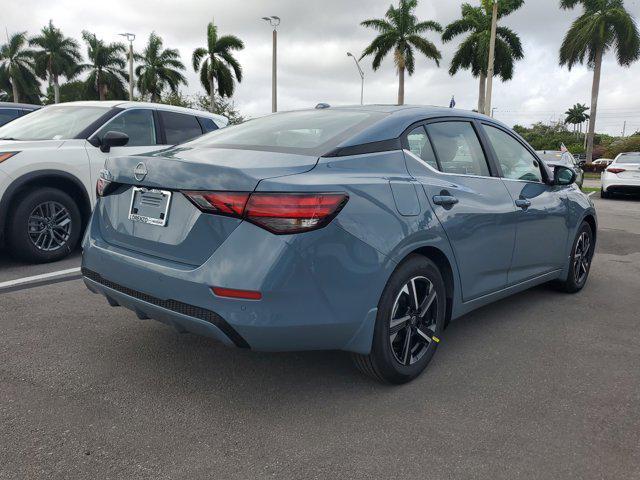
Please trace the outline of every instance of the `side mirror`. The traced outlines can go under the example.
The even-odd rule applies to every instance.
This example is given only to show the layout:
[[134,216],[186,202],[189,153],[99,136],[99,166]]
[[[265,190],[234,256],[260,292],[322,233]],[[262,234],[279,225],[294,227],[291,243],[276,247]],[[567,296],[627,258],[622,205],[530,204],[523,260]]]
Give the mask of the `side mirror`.
[[554,185],[558,185],[563,186],[570,185],[574,183],[576,179],[576,172],[571,168],[559,165],[555,167],[554,174]]
[[112,147],[124,146],[128,143],[129,139],[128,135],[124,133],[115,131],[108,131],[102,138],[99,148],[104,153],[108,153]]

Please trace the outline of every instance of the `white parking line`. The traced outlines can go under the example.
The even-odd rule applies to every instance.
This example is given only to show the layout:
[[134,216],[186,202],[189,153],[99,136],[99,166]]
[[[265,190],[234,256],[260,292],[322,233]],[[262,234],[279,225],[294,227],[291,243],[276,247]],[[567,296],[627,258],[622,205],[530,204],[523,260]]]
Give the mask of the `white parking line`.
[[588,195],[588,197],[590,197],[596,193],[597,192],[590,192]]
[[38,275],[11,280],[0,283],[0,291],[7,289],[13,289],[16,287],[33,283],[37,283],[58,277],[63,277],[69,275],[80,273],[80,267],[68,269]]

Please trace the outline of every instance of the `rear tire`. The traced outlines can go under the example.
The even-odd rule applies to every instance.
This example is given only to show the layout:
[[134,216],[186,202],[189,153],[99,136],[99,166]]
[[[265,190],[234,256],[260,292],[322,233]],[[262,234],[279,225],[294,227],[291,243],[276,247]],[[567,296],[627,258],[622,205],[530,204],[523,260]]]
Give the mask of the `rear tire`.
[[593,239],[593,233],[590,225],[585,221],[583,221],[575,238],[571,253],[568,277],[565,281],[556,283],[560,290],[569,293],[577,293],[584,287],[587,282],[594,253],[595,245]]
[[386,285],[379,302],[371,352],[367,355],[353,354],[354,362],[358,369],[368,376],[384,383],[401,384],[411,381],[421,374],[434,355],[444,328],[446,309],[446,289],[441,273],[435,264],[424,256],[412,254],[394,272]]
[[79,209],[75,202],[69,195],[62,191],[54,188],[47,187],[25,191],[18,203],[13,205],[13,212],[8,223],[7,242],[10,251],[15,255],[25,261],[33,263],[44,263],[59,260],[69,255],[75,248],[80,238],[82,225],[81,216]]
[[606,199],[607,199],[611,198],[611,194],[607,192],[603,189],[601,188],[600,194],[601,198]]

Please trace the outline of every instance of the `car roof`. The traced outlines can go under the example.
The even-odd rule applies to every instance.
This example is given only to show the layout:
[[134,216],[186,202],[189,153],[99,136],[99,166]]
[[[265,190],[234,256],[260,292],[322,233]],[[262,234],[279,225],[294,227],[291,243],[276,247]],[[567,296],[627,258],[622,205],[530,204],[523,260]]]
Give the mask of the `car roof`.
[[14,108],[35,109],[39,109],[43,107],[41,105],[37,105],[24,103],[4,102],[0,102],[0,108]]
[[407,105],[393,105],[375,104],[373,105],[360,105],[329,107],[322,108],[317,110],[324,111],[330,109],[338,111],[361,111],[386,114],[378,121],[352,136],[338,145],[337,149],[398,138],[411,124],[418,122],[435,118],[454,118],[475,119],[495,124],[510,130],[508,126],[490,117],[476,112],[459,109],[431,106]]
[[210,118],[225,125],[228,123],[228,119],[224,116],[201,110],[193,109],[177,106],[147,102],[140,102],[116,100],[110,101],[85,101],[67,102],[53,105],[58,106],[65,106],[63,107],[79,106],[115,108],[127,109],[136,108],[152,108],[158,110],[195,115],[206,118]]

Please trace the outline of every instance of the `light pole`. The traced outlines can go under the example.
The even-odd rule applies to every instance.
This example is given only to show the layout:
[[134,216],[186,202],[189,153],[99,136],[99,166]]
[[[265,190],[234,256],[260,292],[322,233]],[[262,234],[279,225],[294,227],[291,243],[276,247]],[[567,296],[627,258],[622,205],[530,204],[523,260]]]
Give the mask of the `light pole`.
[[273,28],[273,32],[272,36],[273,40],[272,61],[272,112],[277,112],[277,28],[281,21],[280,17],[276,16],[271,16],[269,17],[262,17],[262,19],[270,24]]
[[495,48],[497,24],[498,0],[493,0],[491,33],[489,49],[489,54],[487,76],[487,89],[486,94],[485,115],[491,115],[492,90],[492,86],[494,73],[495,53]]
[[134,82],[133,69],[133,42],[137,36],[132,33],[122,33],[118,35],[125,37],[129,42],[129,100],[133,101]]
[[364,73],[360,66],[358,61],[356,57],[350,52],[347,52],[347,56],[349,56],[353,58],[361,78],[361,92],[360,101],[361,105],[363,105],[363,101],[364,81]]

